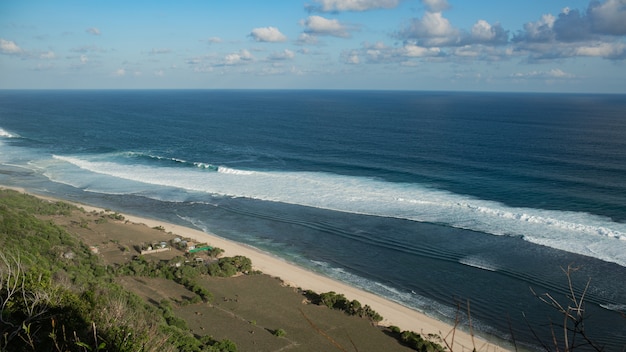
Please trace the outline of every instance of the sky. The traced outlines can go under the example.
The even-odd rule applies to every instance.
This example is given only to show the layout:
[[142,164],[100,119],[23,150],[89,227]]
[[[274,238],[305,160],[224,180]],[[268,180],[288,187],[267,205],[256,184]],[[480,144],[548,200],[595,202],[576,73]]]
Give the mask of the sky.
[[0,89],[340,89],[626,93],[626,0],[243,0],[108,0],[1,0],[0,5]]

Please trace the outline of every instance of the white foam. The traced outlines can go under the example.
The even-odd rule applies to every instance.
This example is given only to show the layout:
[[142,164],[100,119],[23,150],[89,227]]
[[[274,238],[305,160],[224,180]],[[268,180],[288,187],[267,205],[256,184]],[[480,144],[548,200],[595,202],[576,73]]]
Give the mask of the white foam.
[[65,156],[55,156],[55,159],[70,163],[85,170],[122,179],[219,195],[283,202],[340,211],[397,218],[436,223],[498,235],[520,236],[529,241],[559,249],[593,257],[626,266],[626,224],[613,222],[609,219],[585,213],[511,207],[492,201],[487,201],[413,184],[401,184],[372,179],[311,172],[267,172],[239,170],[220,166],[218,172],[208,173],[197,168],[153,167],[142,165],[130,165]]
[[617,312],[622,313],[626,313],[626,305],[622,304],[600,304],[600,306],[608,310],[616,311]]
[[489,271],[497,271],[497,266],[486,258],[479,256],[469,256],[463,258],[459,260],[459,263],[469,266]]
[[218,172],[221,173],[225,174],[238,175],[252,175],[256,173],[253,171],[248,171],[235,169],[222,166],[218,166]]
[[7,138],[19,138],[19,135],[12,133],[9,132],[1,128],[0,129],[0,137]]
[[202,169],[217,170],[217,167],[211,164],[207,163],[197,162],[192,163],[198,168]]

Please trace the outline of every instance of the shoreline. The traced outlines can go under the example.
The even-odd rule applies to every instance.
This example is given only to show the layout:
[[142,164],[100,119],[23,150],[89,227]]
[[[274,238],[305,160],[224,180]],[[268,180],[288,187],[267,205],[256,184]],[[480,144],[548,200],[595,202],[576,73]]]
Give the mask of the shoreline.
[[[298,266],[254,247],[223,238],[211,233],[159,220],[121,213],[130,223],[143,224],[151,228],[159,227],[178,236],[190,238],[200,242],[204,242],[224,250],[224,256],[242,255],[250,258],[254,269],[260,271],[264,274],[281,279],[284,284],[296,288],[308,289],[318,293],[333,291],[344,295],[351,300],[357,300],[364,305],[368,305],[385,319],[378,324],[385,326],[395,325],[402,330],[409,330],[423,335],[436,334],[447,341],[453,351],[509,351],[509,349],[488,341],[482,337],[470,334],[445,322],[440,321],[425,314],[361,289],[349,285]],[[61,199],[61,198],[45,196],[30,192],[22,188],[0,185],[4,189],[10,189],[52,201],[62,201],[72,204],[89,212],[93,211],[100,212],[103,208]]]

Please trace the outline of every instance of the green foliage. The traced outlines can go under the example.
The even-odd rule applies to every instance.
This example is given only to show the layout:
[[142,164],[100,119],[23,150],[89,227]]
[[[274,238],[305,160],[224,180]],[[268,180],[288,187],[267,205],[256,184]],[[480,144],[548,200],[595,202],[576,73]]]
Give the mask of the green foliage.
[[190,352],[236,352],[237,350],[236,344],[229,340],[225,339],[220,341],[216,340],[209,336],[204,336],[197,338],[181,329],[173,326],[164,327],[162,331],[171,336],[170,339],[170,343],[175,347],[177,351]]
[[229,277],[234,275],[240,272],[243,273],[247,273],[251,271],[252,267],[251,260],[244,256],[236,256],[232,257],[219,258],[221,259],[208,265],[208,274],[212,276],[225,277]]
[[371,320],[373,322],[379,322],[383,320],[383,317],[376,312],[368,305],[362,306],[360,302],[356,300],[349,301],[343,294],[338,294],[332,291],[320,294],[319,295],[310,290],[308,290],[302,293],[314,303],[320,305],[324,305],[329,308],[344,311],[347,315],[357,316]]
[[111,219],[120,221],[124,221],[125,219],[125,217],[123,215],[116,212],[115,212],[111,214],[110,213],[106,215]]
[[423,352],[437,352],[446,350],[442,346],[436,343],[422,338],[421,335],[411,331],[403,331],[401,335],[400,339],[402,343],[418,351]]
[[214,247],[213,247],[208,251],[208,255],[212,258],[216,258],[219,257],[223,252],[224,254],[224,250],[220,248]]
[[273,331],[273,335],[279,337],[284,337],[286,334],[285,330],[281,328],[280,328]]
[[429,335],[428,339],[424,339],[420,334],[410,331],[401,331],[400,327],[394,326],[390,326],[388,329],[388,334],[396,338],[400,343],[417,351],[424,352],[443,352],[448,350],[433,340],[438,339],[440,340],[438,335]]
[[63,202],[53,202],[40,200],[30,195],[20,193],[10,190],[0,190],[0,202],[2,205],[12,209],[19,209],[29,214],[36,215],[62,215],[69,216],[73,210],[79,210],[76,206]]

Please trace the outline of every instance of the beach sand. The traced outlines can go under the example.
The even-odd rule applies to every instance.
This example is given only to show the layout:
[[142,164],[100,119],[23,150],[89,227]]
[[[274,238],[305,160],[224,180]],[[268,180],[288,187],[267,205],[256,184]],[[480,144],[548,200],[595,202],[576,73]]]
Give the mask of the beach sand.
[[[383,298],[362,290],[302,268],[250,246],[245,245],[194,229],[169,223],[163,221],[135,216],[128,214],[122,214],[127,221],[139,224],[144,224],[150,228],[161,227],[166,231],[181,237],[188,238],[220,248],[225,251],[224,256],[242,255],[251,259],[254,268],[268,275],[280,278],[287,285],[313,291],[319,293],[332,291],[343,294],[347,299],[360,301],[363,305],[368,305],[385,318],[380,324],[388,326],[393,325],[398,327],[402,330],[410,330],[424,335],[436,334],[444,338],[453,352],[472,351],[509,351],[507,349],[489,342],[485,340],[430,317],[424,314]],[[93,211],[100,212],[104,209],[83,204],[73,203],[89,212]],[[18,188],[4,187],[50,200],[60,200],[30,193]]]

